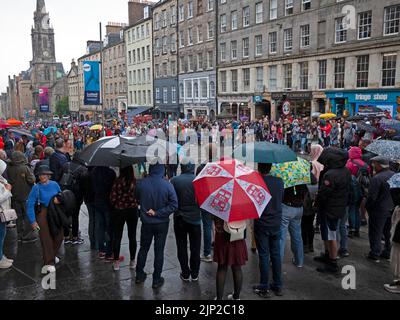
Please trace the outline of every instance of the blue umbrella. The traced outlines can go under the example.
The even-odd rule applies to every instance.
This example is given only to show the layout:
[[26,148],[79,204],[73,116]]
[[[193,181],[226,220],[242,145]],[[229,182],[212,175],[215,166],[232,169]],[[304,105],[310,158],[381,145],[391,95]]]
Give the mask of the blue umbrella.
[[250,142],[252,143],[243,144],[235,148],[234,153],[234,158],[240,160],[249,162],[262,163],[281,163],[293,161],[297,161],[297,156],[288,146],[284,145],[275,144],[266,142]]
[[55,127],[49,127],[45,129],[43,133],[45,134],[43,135],[47,135],[46,136],[52,132],[55,133],[57,132],[57,128]]
[[388,180],[388,183],[391,189],[400,188],[400,173],[398,173],[394,175]]
[[11,132],[15,134],[16,136],[20,138],[25,135],[26,136],[31,140],[34,140],[34,137],[32,133],[27,130],[23,129],[9,129],[9,132]]

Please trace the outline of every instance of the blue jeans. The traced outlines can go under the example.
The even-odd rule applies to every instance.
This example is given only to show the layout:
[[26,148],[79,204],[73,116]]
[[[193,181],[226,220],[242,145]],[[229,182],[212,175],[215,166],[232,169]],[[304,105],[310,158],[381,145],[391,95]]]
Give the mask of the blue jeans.
[[297,136],[293,136],[292,139],[292,149],[295,153],[296,151],[296,147],[297,141],[301,141],[300,140]]
[[110,257],[112,254],[112,237],[113,231],[112,233],[111,218],[111,210],[108,203],[104,202],[95,202],[95,236],[97,241],[98,247],[99,252],[105,252],[107,257]]
[[89,219],[88,232],[91,250],[98,250],[98,244],[96,240],[96,236],[95,227],[96,223],[95,222],[95,207],[93,203],[86,203],[87,208],[88,212]]
[[[280,252],[280,230],[273,232],[269,231],[268,228],[263,227],[256,224],[254,228],[256,243],[259,256],[260,280],[260,285],[263,289],[268,290],[272,287],[277,289],[282,287],[282,266]],[[270,259],[272,263],[273,282],[270,286],[269,281],[269,277]]]
[[307,139],[306,137],[302,137],[301,140],[301,151],[305,152],[306,149]]
[[137,259],[136,276],[137,278],[142,279],[145,277],[144,269],[146,262],[148,253],[154,236],[154,264],[153,283],[156,283],[160,281],[163,267],[164,259],[164,250],[169,226],[169,222],[165,223],[151,224],[142,223],[141,232],[140,244],[140,248]]
[[201,211],[202,214],[203,232],[204,245],[203,250],[204,256],[208,256],[211,255],[212,241],[212,226],[213,220],[212,216],[209,212],[202,210]]
[[355,231],[358,232],[359,232],[360,228],[360,204],[356,204],[348,207],[349,219],[349,225],[350,229]]
[[2,259],[3,255],[3,247],[6,234],[6,224],[0,222],[0,260]]
[[291,244],[291,249],[294,256],[295,264],[299,266],[303,266],[304,262],[304,253],[303,242],[301,232],[301,222],[303,214],[303,208],[301,207],[299,208],[287,206],[282,203],[282,218],[281,227],[280,244],[281,260],[283,264],[286,238],[289,229]]
[[341,219],[339,220],[339,224],[338,235],[340,243],[340,248],[339,250],[343,251],[347,251],[348,247],[348,237],[347,222],[349,217],[349,213],[348,208],[347,208],[345,216]]

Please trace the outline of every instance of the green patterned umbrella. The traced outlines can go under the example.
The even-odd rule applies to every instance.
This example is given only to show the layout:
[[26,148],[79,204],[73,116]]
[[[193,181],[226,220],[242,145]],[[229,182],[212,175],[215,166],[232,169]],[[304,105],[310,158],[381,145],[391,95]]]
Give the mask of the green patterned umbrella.
[[307,184],[311,184],[310,166],[310,162],[302,158],[298,157],[296,161],[281,163],[277,164],[273,164],[271,170],[270,175],[281,178],[284,182],[284,189],[289,188],[298,185]]

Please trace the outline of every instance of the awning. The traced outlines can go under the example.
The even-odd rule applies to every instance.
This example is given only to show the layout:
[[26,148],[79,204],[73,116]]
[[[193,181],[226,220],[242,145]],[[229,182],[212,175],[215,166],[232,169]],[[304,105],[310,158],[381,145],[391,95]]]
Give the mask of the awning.
[[129,109],[127,113],[129,115],[127,116],[133,117],[138,115],[142,113],[147,111],[153,107],[136,107],[138,108]]

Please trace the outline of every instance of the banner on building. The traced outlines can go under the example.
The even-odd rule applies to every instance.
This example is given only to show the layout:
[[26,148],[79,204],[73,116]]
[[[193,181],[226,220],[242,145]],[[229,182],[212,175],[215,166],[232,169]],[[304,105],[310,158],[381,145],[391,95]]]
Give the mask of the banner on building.
[[87,61],[83,62],[84,84],[84,105],[100,105],[100,65],[99,61]]
[[49,91],[47,87],[39,87],[39,102],[40,112],[44,113],[46,112],[50,112],[49,97]]

